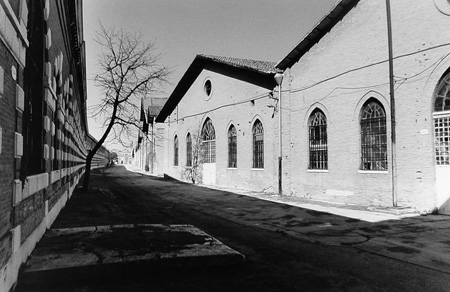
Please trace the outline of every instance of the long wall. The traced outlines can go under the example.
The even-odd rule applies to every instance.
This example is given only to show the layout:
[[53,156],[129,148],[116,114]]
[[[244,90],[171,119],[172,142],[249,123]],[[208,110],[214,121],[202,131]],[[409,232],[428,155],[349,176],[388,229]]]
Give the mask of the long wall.
[[[216,159],[213,173],[207,174],[208,170],[203,162],[201,173],[204,175],[199,177],[199,181],[207,184],[224,185],[239,188],[248,188],[272,191],[277,188],[275,179],[277,167],[276,159],[277,139],[275,135],[277,120],[273,108],[266,107],[269,103],[274,105],[274,100],[269,98],[271,91],[261,87],[211,71],[206,68],[200,73],[176,108],[166,121],[165,128],[158,128],[158,136],[165,130],[163,144],[157,143],[157,156],[165,157],[164,165],[165,173],[178,179],[189,180],[188,173],[190,168],[187,164],[187,152],[186,141],[188,133],[192,136],[192,144],[196,143],[196,136],[200,135],[201,129],[207,119],[211,120],[215,130]],[[253,168],[252,127],[257,119],[262,123],[264,130],[264,168]],[[232,124],[237,130],[237,167],[228,167],[228,130]],[[205,80],[211,80],[213,90],[209,97],[205,94],[204,87]],[[178,165],[174,165],[174,141],[176,135],[178,140]],[[214,177],[212,182],[208,177]]]
[[[93,142],[87,131],[86,112],[86,86],[82,15],[82,4],[80,0],[69,1],[55,0],[37,1],[15,0],[0,0],[0,213],[0,291],[9,291],[16,281],[20,265],[24,262],[46,230],[52,223],[71,195],[84,171],[87,152]],[[109,152],[104,148],[99,152],[96,162],[98,166],[109,162]]]
[[[295,194],[315,199],[354,204],[393,206],[391,146],[388,142],[388,168],[384,171],[366,171],[361,169],[360,116],[362,106],[369,98],[373,98],[383,105],[387,116],[387,136],[389,141],[391,137],[387,25],[385,1],[362,0],[326,35],[286,73],[283,98],[289,101],[289,108],[286,113],[285,127],[290,127],[290,132],[284,134],[292,147],[284,147],[290,154],[288,158],[291,177],[291,191]],[[432,114],[433,94],[439,79],[449,67],[448,48],[450,34],[441,28],[450,26],[450,17],[440,12],[431,1],[391,0],[393,36],[395,91],[396,133],[395,185],[400,206],[415,206],[420,209],[431,210],[436,207],[433,124]],[[328,170],[308,170],[308,118],[316,107],[323,111],[327,119],[328,147]]]

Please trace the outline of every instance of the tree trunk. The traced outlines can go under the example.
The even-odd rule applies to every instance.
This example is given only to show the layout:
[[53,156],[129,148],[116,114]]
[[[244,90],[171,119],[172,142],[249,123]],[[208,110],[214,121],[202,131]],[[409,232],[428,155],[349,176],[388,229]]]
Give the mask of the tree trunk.
[[88,155],[86,159],[86,167],[84,177],[83,186],[83,190],[86,191],[88,190],[89,186],[90,175],[91,167],[91,163],[94,155],[92,154],[96,152],[89,151]]

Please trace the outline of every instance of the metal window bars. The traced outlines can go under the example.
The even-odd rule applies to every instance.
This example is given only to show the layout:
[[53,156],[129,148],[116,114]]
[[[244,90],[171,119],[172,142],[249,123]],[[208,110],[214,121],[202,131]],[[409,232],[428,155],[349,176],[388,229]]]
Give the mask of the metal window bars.
[[236,168],[237,166],[237,135],[236,128],[232,125],[229,130],[228,133],[228,167],[231,168]]
[[440,117],[434,119],[435,143],[435,153],[436,165],[450,165],[450,117]]
[[253,168],[264,168],[264,130],[262,124],[258,119],[254,124],[253,129]]
[[324,114],[319,110],[315,110],[311,115],[309,122],[309,169],[328,169],[327,129],[326,118]]
[[363,108],[361,116],[361,170],[388,170],[387,151],[387,135],[386,118],[384,110],[380,104],[374,101],[373,101],[366,104]]
[[186,139],[186,166],[191,167],[192,165],[192,141],[190,133],[188,133]]
[[216,157],[215,130],[211,120],[207,119],[204,124],[202,130],[202,153],[203,163],[215,163],[216,159]]

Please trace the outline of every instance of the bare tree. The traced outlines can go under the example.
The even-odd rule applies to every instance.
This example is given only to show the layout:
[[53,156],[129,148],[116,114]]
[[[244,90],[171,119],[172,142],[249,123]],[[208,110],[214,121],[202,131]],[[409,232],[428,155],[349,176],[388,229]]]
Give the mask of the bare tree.
[[198,133],[192,135],[192,160],[191,165],[185,168],[185,175],[186,179],[190,180],[193,184],[201,182],[202,178],[203,153],[203,141],[201,131],[201,127],[199,127]]
[[129,148],[129,138],[134,136],[140,125],[140,101],[142,97],[157,93],[166,82],[169,71],[166,67],[158,64],[161,55],[155,53],[155,46],[154,42],[147,43],[143,41],[143,35],[139,33],[130,33],[114,29],[105,29],[100,23],[100,29],[97,34],[95,41],[101,46],[102,50],[98,57],[99,72],[94,77],[95,85],[102,90],[102,97],[100,103],[90,108],[90,114],[97,119],[102,118],[105,131],[98,142],[88,153],[86,160],[86,170],[83,188],[88,190],[91,162],[96,152],[110,135],[109,140],[113,140]]

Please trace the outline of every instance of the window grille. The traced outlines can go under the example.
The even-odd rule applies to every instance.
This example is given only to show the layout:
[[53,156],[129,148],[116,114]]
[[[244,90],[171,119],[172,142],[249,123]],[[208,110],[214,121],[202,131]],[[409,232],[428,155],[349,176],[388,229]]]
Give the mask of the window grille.
[[361,170],[387,170],[388,163],[387,160],[387,142],[386,121],[386,117],[384,109],[378,102],[370,101],[362,109],[360,122],[361,126]]
[[175,136],[174,141],[174,166],[178,166],[178,151],[179,147],[178,142],[178,138],[179,137]]
[[237,166],[237,135],[236,128],[232,125],[231,125],[228,132],[228,167],[231,168],[236,168]]
[[192,165],[192,141],[190,133],[188,133],[186,139],[186,166],[191,167]]
[[[435,155],[436,165],[450,165],[450,114],[446,114],[440,115],[434,119],[435,149]],[[447,74],[444,78],[440,83],[436,91],[435,100],[435,112],[450,111],[450,74]]]
[[450,165],[449,157],[450,151],[450,117],[443,117],[439,118],[435,118],[434,122],[435,140],[435,149],[436,165]]
[[319,110],[315,110],[311,115],[309,121],[309,169],[328,169],[327,137],[327,123],[325,115]]
[[202,130],[202,153],[203,163],[215,163],[216,157],[215,133],[214,127],[211,120],[207,119],[204,124]]
[[253,126],[253,168],[264,168],[264,131],[262,123],[258,120],[257,120]]

